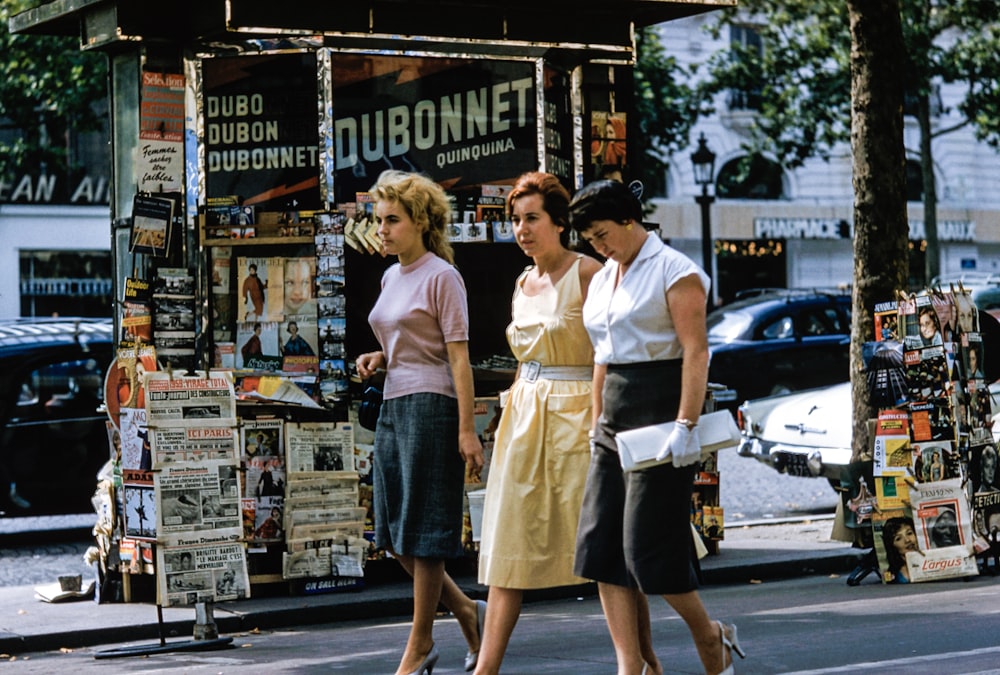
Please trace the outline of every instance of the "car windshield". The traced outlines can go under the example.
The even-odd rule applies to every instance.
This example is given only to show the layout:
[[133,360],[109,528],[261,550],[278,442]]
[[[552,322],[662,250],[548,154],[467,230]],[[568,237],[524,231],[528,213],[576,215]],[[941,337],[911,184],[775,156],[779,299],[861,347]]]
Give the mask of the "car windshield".
[[722,309],[711,313],[707,318],[707,334],[710,342],[726,342],[738,339],[748,330],[752,322],[752,316],[749,312],[734,310],[726,310]]

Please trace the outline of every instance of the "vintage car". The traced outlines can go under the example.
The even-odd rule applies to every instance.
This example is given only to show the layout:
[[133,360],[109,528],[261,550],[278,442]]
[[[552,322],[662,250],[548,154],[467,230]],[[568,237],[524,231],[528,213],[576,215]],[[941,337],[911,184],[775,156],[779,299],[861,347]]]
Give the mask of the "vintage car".
[[[796,393],[748,401],[740,405],[737,412],[737,422],[743,437],[738,449],[740,455],[756,459],[771,466],[778,471],[790,475],[808,477],[825,477],[835,489],[839,489],[846,465],[850,462],[852,437],[852,407],[851,386],[849,382]],[[1000,380],[990,385],[994,440],[1000,441]]]
[[110,319],[17,319],[0,321],[0,485],[0,515],[13,516],[47,514],[87,513],[94,511],[90,501],[97,483],[96,474],[110,456],[106,414],[103,409],[105,371],[111,361],[113,329]]
[[849,375],[849,354],[851,323],[851,296],[845,292],[808,289],[759,289],[743,292],[740,298],[711,312],[707,319],[709,347],[711,355],[709,381],[723,383],[735,393],[731,402],[719,399],[719,404],[733,411],[739,401],[809,389],[844,381]]

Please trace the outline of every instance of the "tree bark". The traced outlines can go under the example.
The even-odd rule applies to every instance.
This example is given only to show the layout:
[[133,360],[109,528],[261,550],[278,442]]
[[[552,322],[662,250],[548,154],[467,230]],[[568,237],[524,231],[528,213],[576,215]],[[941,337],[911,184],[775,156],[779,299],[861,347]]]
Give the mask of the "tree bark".
[[938,276],[940,269],[940,250],[938,234],[936,185],[932,147],[932,131],[931,127],[930,94],[925,92],[920,94],[918,105],[918,123],[920,131],[920,162],[921,168],[924,215],[924,236],[927,243],[925,254],[924,275],[925,273],[924,285],[929,285],[934,277]]
[[851,139],[853,162],[854,214],[854,264],[852,302],[853,319],[850,358],[853,406],[853,433],[852,460],[857,461],[872,457],[867,421],[875,415],[863,368],[862,344],[873,339],[873,312],[875,303],[895,299],[897,291],[906,289],[908,265],[908,227],[906,211],[905,151],[903,141],[903,93],[904,49],[898,0],[847,0],[851,33],[851,86],[852,104]]

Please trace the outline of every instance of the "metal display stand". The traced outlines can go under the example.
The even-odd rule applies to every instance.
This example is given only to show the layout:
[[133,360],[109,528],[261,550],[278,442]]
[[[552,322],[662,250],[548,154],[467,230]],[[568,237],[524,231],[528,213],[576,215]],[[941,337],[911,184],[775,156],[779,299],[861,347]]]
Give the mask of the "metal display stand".
[[147,655],[175,652],[198,651],[207,651],[230,647],[233,637],[219,637],[217,625],[214,620],[214,603],[210,602],[195,603],[196,619],[192,640],[171,643],[167,643],[164,632],[162,605],[156,604],[159,644],[149,644],[126,646],[95,652],[94,659],[105,659]]

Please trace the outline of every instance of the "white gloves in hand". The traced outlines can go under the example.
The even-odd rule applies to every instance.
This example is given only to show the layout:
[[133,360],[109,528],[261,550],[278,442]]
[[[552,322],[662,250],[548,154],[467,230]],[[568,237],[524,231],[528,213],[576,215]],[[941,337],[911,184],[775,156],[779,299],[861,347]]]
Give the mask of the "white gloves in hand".
[[697,427],[690,429],[684,424],[675,424],[665,446],[657,456],[657,460],[662,461],[670,457],[675,467],[682,467],[697,463],[701,458],[701,445]]

